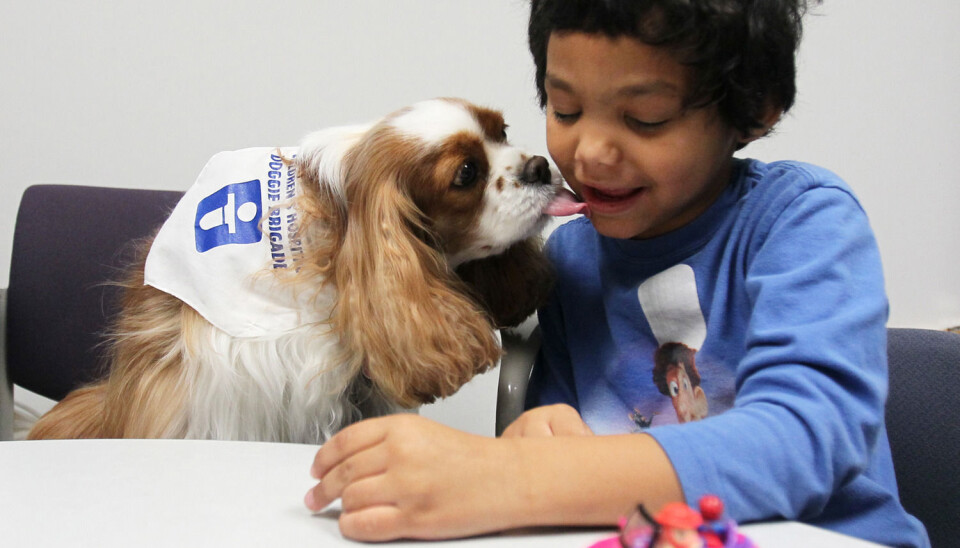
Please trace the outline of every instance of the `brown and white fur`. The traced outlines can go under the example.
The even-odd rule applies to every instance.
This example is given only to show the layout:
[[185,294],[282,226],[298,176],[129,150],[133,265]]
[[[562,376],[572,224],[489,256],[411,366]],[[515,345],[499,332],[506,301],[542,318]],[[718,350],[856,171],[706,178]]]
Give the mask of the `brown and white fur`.
[[519,323],[541,305],[549,285],[549,268],[540,251],[539,233],[561,180],[542,157],[528,156],[508,143],[501,114],[457,99],[436,99],[402,109],[373,124],[321,130],[306,137],[295,160],[301,191],[294,204],[303,221],[301,231],[307,254],[299,271],[283,281],[305,301],[328,312],[329,320],[305,325],[275,337],[237,338],[217,329],[183,301],[143,283],[143,262],[129,274],[110,344],[109,373],[102,381],[73,391],[35,424],[30,438],[149,437],[202,438],[320,443],[342,427],[361,418],[413,407],[454,393],[473,376],[497,364],[501,352],[494,329]]

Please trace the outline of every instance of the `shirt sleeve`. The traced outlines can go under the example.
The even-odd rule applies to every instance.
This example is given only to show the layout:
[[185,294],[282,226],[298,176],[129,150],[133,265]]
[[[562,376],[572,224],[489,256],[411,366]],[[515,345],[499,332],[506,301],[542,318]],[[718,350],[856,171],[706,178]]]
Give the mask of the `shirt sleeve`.
[[744,355],[736,368],[736,398],[733,410],[698,422],[650,429],[671,460],[689,502],[709,493],[720,495],[732,517],[742,521],[782,518],[795,519],[819,515],[832,495],[868,468],[874,447],[882,428],[883,407],[887,389],[885,328],[887,305],[878,248],[864,212],[845,186],[821,186],[772,200],[760,220],[745,257],[745,290],[752,309],[746,331]]

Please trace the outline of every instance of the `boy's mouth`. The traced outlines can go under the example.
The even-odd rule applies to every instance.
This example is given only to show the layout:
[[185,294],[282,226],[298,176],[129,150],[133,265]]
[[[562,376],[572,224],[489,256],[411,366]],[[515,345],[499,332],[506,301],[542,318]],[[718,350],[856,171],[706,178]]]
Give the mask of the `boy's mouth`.
[[626,199],[642,191],[642,188],[628,189],[615,189],[601,190],[594,187],[584,186],[584,194],[589,196],[593,200],[601,202],[614,202]]
[[626,189],[611,189],[601,190],[597,188],[584,185],[582,188],[583,200],[566,188],[561,188],[553,200],[544,211],[547,215],[556,216],[567,216],[581,213],[589,217],[592,211],[604,213],[615,213],[628,208],[633,204],[634,199],[644,193],[645,187]]
[[585,201],[591,209],[599,212],[610,213],[614,213],[631,206],[636,198],[644,192],[645,187],[625,189],[606,189],[602,190],[595,187],[583,185],[582,192]]

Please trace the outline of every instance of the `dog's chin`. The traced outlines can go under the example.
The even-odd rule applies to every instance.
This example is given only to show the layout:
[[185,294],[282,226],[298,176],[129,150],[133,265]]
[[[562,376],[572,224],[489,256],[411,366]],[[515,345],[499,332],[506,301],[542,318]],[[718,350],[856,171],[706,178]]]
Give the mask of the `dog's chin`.
[[541,212],[541,214],[528,220],[518,231],[519,236],[512,240],[508,245],[504,246],[504,250],[511,245],[516,243],[542,234],[548,223],[551,216]]
[[503,253],[512,246],[527,239],[541,235],[549,222],[550,216],[545,214],[531,219],[515,231],[515,236],[506,241],[485,243],[477,245],[445,256],[451,268],[455,268],[468,262],[496,256]]
[[552,215],[542,214],[534,220],[531,227],[527,231],[526,236],[522,239],[525,239],[536,236],[541,235],[549,222]]

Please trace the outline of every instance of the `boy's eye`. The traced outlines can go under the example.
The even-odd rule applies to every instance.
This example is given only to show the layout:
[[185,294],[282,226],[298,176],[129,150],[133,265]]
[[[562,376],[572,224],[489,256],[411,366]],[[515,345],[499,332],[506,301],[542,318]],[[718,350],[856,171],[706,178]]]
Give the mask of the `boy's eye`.
[[624,116],[624,120],[627,126],[638,131],[650,131],[661,127],[666,124],[668,120],[654,121],[645,121],[629,116]]
[[556,120],[561,123],[571,123],[577,120],[580,114],[579,112],[565,113],[553,109],[553,115]]

